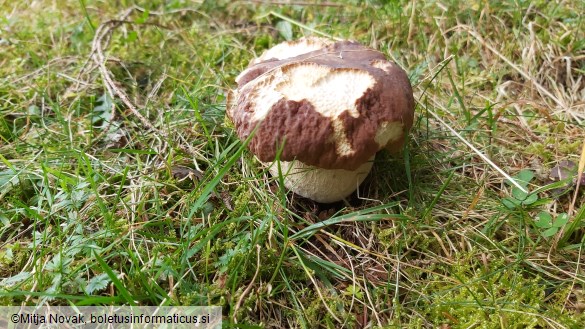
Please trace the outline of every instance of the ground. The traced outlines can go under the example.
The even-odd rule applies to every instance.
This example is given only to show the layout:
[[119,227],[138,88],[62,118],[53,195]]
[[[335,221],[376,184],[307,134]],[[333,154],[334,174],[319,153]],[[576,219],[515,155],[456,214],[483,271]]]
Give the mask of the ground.
[[[112,305],[222,305],[225,323],[250,328],[390,327],[477,328],[576,328],[585,323],[585,280],[582,267],[585,211],[584,178],[577,174],[585,164],[585,4],[581,1],[307,1],[92,1],[88,0],[0,1],[0,278],[0,305]],[[314,35],[351,39],[380,50],[408,72],[417,104],[414,127],[401,155],[379,153],[373,170],[356,195],[334,205],[317,204],[287,192],[243,146],[225,115],[226,94],[235,86],[234,78],[262,51],[284,40]]]

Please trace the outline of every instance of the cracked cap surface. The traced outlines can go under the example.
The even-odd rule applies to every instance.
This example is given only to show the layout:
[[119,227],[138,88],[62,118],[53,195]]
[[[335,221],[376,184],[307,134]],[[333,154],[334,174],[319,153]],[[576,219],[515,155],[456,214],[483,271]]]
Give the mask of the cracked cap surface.
[[267,51],[236,78],[238,85],[232,106],[228,106],[228,115],[233,122],[239,137],[244,140],[256,129],[248,147],[263,162],[274,161],[280,150],[280,160],[285,161],[297,160],[309,165],[321,168],[355,170],[382,148],[399,149],[406,133],[412,125],[414,113],[414,101],[411,85],[405,72],[395,64],[387,60],[382,53],[351,41],[335,42],[320,38],[308,38],[280,44]]

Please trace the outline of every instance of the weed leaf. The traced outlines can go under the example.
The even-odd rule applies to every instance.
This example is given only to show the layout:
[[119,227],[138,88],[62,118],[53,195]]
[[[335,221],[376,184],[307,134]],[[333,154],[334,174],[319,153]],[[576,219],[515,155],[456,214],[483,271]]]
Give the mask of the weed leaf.
[[554,235],[558,232],[559,228],[557,227],[552,227],[542,232],[541,235],[544,237],[550,237]]
[[548,228],[552,226],[552,216],[548,213],[543,211],[538,214],[538,219],[536,222],[536,226],[540,228]]
[[290,22],[286,21],[279,21],[276,25],[276,29],[278,30],[280,34],[285,40],[290,41],[292,40],[293,36],[292,28],[292,24]]
[[527,169],[524,169],[519,172],[516,177],[518,182],[524,186],[525,186],[534,178],[534,174],[531,170]]
[[94,293],[102,290],[106,288],[107,286],[111,281],[107,273],[102,273],[102,274],[95,276],[89,281],[87,286],[84,288],[86,294],[90,295]]
[[556,227],[560,228],[567,224],[569,220],[568,214],[564,213],[558,216],[554,222],[553,226]]

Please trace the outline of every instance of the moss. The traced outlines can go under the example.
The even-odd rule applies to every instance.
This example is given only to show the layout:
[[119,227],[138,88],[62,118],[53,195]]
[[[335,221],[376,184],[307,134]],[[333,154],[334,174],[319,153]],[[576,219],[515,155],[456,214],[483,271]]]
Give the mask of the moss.
[[567,154],[580,154],[581,149],[583,142],[584,141],[575,141],[573,142],[561,143],[558,145],[558,149],[560,153]]
[[21,248],[19,244],[6,244],[0,251],[0,277],[7,278],[18,273],[17,271],[27,259],[30,255],[28,250]]
[[241,184],[232,195],[233,207],[233,211],[231,211],[231,216],[235,218],[236,217],[242,216],[249,212],[248,207],[249,207],[249,203],[252,197],[252,193],[249,189],[245,184]]
[[526,152],[529,154],[535,155],[540,157],[541,158],[543,162],[548,162],[552,160],[554,156],[553,152],[547,148],[545,146],[543,143],[535,142],[537,143],[533,143],[526,147]]
[[461,327],[488,328],[502,327],[509,328],[532,328],[547,325],[546,318],[558,319],[559,314],[548,311],[544,301],[546,287],[538,276],[531,276],[518,266],[500,261],[494,261],[486,266],[471,258],[472,254],[459,256],[454,266],[444,267],[444,271],[460,282],[445,281],[441,275],[433,275],[426,289],[429,295],[429,302],[422,308],[428,311],[426,315],[428,320],[437,326],[446,325]]

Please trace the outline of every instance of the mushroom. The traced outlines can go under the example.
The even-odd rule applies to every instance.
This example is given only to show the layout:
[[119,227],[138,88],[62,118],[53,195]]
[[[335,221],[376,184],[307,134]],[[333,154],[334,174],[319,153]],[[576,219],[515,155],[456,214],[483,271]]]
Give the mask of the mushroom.
[[287,188],[300,195],[322,203],[329,203],[343,199],[356,190],[371,170],[375,154],[384,147],[393,152],[400,151],[406,134],[412,125],[414,113],[414,102],[412,89],[406,73],[394,63],[387,60],[382,53],[353,41],[331,41],[327,39],[311,37],[280,44],[266,51],[235,79],[239,87],[230,98],[227,114],[232,121],[240,139],[245,140],[252,134],[247,147],[261,162],[268,163],[270,172],[277,177],[281,172]]

